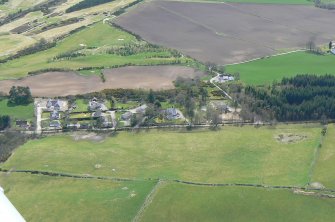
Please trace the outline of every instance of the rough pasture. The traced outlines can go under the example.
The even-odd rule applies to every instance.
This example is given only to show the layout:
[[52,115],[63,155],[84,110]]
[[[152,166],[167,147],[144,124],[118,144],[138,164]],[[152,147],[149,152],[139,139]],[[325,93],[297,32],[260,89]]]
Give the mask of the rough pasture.
[[223,3],[218,4],[162,1],[155,1],[138,6],[136,9],[116,19],[118,24],[138,34],[148,41],[177,49],[202,61],[211,61],[220,64],[225,64],[238,62],[305,47],[307,41],[313,38],[319,44],[324,44],[333,38],[332,22],[335,18],[335,12],[321,9],[306,5],[285,5],[263,4]]
[[173,82],[178,76],[187,77],[203,76],[202,72],[196,71],[192,68],[179,66],[134,66],[132,67],[127,67],[104,70],[104,74],[106,81],[103,83],[99,76],[95,75],[90,75],[86,76],[80,75],[74,72],[51,72],[28,77],[18,80],[8,80],[0,81],[0,92],[8,93],[12,85],[30,86],[33,96],[52,96],[50,97],[83,94],[110,88],[124,88],[165,89],[173,88]]
[[332,221],[335,215],[334,209],[335,201],[334,199],[319,198],[311,196],[298,195],[289,190],[237,187],[214,187],[194,186],[175,184],[167,184],[158,190],[153,201],[143,214],[142,221],[150,222],[153,221],[181,221],[213,221],[254,222],[266,221],[269,222],[296,221],[294,222]]

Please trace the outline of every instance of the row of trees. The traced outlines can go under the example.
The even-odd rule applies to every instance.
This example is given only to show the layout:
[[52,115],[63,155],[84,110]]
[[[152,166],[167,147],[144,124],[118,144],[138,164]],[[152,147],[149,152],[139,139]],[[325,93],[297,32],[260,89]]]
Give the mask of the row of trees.
[[328,1],[324,2],[321,0],[314,0],[314,3],[316,7],[322,8],[326,9],[333,10],[335,9],[335,3],[330,2]]
[[56,42],[49,42],[42,38],[41,40],[31,46],[30,46],[19,51],[14,55],[8,57],[4,59],[0,60],[0,63],[4,63],[10,60],[16,59],[20,57],[36,53],[37,52],[43,51],[53,47],[56,46]]
[[66,13],[70,13],[76,11],[82,10],[83,9],[92,7],[98,5],[114,1],[115,0],[83,0],[72,6],[67,9],[66,8]]
[[114,16],[118,16],[126,12],[126,8],[127,9],[145,0],[135,0],[137,1],[132,2],[129,4],[119,9],[113,13]]
[[168,52],[172,55],[168,57],[172,57],[171,56],[178,58],[181,57],[181,54],[176,50],[164,48],[156,45],[146,43],[132,44],[125,44],[121,46],[113,47],[110,48],[106,50],[106,53],[111,54],[113,54],[123,56],[128,56],[141,53],[150,52]]
[[324,55],[325,53],[321,48],[316,45],[314,37],[310,39],[306,44],[306,48],[308,51],[308,52],[319,55]]
[[[8,15],[7,16],[0,19],[0,26],[8,23],[13,21],[14,20],[21,18],[32,12],[41,11],[45,14],[51,13],[50,12],[50,8],[52,7],[63,3],[67,1],[65,0],[47,0],[49,1],[44,1],[41,3],[29,8],[25,9],[24,10],[20,9],[17,11]],[[0,0],[3,1],[7,1],[5,0]]]

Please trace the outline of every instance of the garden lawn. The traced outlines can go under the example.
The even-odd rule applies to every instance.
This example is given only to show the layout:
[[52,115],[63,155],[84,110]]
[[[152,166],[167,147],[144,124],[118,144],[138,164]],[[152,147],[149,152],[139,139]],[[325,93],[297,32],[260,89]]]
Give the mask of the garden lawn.
[[75,101],[76,105],[76,110],[75,108],[74,112],[84,112],[88,111],[88,100],[82,99],[78,99]]
[[[88,140],[76,141],[70,136],[52,136],[38,140],[30,141],[18,149],[12,157],[1,166],[5,169],[23,169],[96,175],[125,178],[135,178],[139,179],[148,178],[180,179],[188,181],[220,183],[249,183],[281,185],[292,185],[303,186],[309,182],[308,174],[315,150],[319,142],[321,129],[318,125],[279,125],[275,130],[267,127],[255,128],[250,126],[238,127],[224,127],[219,131],[197,131],[187,132],[153,131],[137,133],[119,133],[115,136],[107,138],[102,142],[93,142]],[[305,140],[292,143],[286,143],[278,142],[276,137],[281,134],[289,134],[307,136]],[[102,166],[97,169],[97,164]]]
[[298,52],[285,55],[267,58],[255,61],[237,65],[225,66],[228,73],[233,73],[240,72],[240,79],[244,82],[248,84],[259,85],[270,84],[274,81],[280,81],[284,77],[292,77],[298,74],[316,74],[320,75],[329,74],[335,74],[335,56],[330,54],[322,56],[309,53],[305,52]]

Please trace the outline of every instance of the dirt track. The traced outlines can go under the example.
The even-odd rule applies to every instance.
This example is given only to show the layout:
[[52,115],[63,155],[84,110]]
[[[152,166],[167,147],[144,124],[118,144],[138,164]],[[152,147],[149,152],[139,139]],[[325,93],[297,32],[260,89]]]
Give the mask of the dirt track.
[[0,92],[8,93],[10,89],[13,85],[18,86],[29,86],[32,92],[33,96],[37,96],[50,97],[71,95],[82,94],[110,88],[128,88],[161,89],[166,89],[174,87],[172,82],[179,76],[190,77],[200,76],[204,74],[191,68],[179,66],[155,66],[151,67],[147,66],[136,66],[132,67],[126,67],[115,69],[107,70],[103,71],[106,79],[105,83],[102,82],[99,76],[83,76],[79,75],[74,72],[51,72],[24,78],[20,80],[8,80],[0,81]]
[[221,64],[233,63],[278,53],[288,49],[304,48],[308,40],[314,38],[317,43],[327,43],[334,38],[335,32],[332,28],[335,17],[335,11],[320,9],[313,6],[293,5],[253,4],[223,3],[219,4],[164,1],[152,1],[139,6],[126,14],[118,18],[117,23],[125,28],[138,34],[150,42],[177,49],[202,61],[211,61]]

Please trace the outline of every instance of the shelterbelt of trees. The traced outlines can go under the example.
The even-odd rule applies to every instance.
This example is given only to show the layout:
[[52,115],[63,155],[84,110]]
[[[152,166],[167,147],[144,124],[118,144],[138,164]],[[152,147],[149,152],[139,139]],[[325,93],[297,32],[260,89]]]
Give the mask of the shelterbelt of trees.
[[67,9],[66,12],[67,13],[68,13],[80,10],[102,4],[114,1],[115,0],[83,0]]
[[247,86],[245,89],[245,97],[243,101],[244,105],[248,106],[252,112],[265,116],[272,119],[276,119],[282,121],[293,121],[316,120],[320,120],[330,118],[335,120],[335,77],[330,75],[319,76],[315,75],[299,75],[292,78],[285,78],[278,84],[273,84],[272,86],[264,87]]

